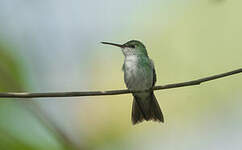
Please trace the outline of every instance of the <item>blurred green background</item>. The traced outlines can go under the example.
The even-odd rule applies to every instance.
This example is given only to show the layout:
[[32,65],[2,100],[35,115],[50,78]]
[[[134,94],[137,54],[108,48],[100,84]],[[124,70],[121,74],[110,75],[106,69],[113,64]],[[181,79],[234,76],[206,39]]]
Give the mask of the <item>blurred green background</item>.
[[[101,90],[121,89],[125,88],[121,68],[124,56],[119,49],[113,47],[101,45],[101,41],[124,43],[132,39],[141,40],[146,45],[150,57],[154,60],[157,74],[157,85],[186,81],[241,68],[242,64],[242,30],[241,9],[242,1],[236,0],[167,0],[113,1],[109,0],[99,1],[84,1],[72,0],[68,1],[50,0],[34,1],[0,0],[0,92],[15,92],[19,91],[40,92]],[[0,150],[65,150],[75,149],[98,150],[126,149],[131,150],[144,150],[148,149],[157,150],[163,149],[170,150],[178,150],[231,149],[236,150],[242,149],[241,139],[242,135],[242,75],[233,76],[206,83],[200,86],[157,91],[155,93],[165,117],[165,123],[161,124],[154,122],[144,122],[135,126],[131,124],[131,113],[132,95],[126,95],[71,98],[47,98],[27,100],[13,99],[0,99]]]

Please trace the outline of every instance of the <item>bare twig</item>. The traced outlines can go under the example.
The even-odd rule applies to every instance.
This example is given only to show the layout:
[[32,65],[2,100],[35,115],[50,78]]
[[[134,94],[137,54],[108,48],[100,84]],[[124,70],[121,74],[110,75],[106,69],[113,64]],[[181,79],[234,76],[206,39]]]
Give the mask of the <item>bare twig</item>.
[[[116,95],[132,93],[144,92],[142,91],[131,91],[127,89],[123,89],[125,90],[120,90],[100,91],[93,91],[73,92],[59,92],[39,93],[25,93],[27,92],[19,93],[15,93],[11,92],[5,93],[0,93],[0,98],[35,98],[54,97],[73,97],[88,96],[92,96],[111,95]],[[207,77],[189,81],[185,82],[170,84],[158,86],[156,86],[152,89],[155,90],[161,90],[175,88],[183,87],[188,86],[200,85],[201,83],[213,80],[224,77],[229,76],[240,73],[242,72],[242,68],[228,72]]]

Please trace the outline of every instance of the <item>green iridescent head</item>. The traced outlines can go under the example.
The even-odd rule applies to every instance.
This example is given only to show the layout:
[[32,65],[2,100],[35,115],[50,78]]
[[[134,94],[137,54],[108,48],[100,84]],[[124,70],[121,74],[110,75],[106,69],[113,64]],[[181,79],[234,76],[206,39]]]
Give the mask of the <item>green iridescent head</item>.
[[106,44],[116,46],[121,48],[123,52],[123,53],[125,56],[138,55],[143,55],[148,56],[146,49],[144,45],[144,44],[139,41],[135,40],[130,40],[132,41],[129,41],[124,44],[118,44],[106,42],[101,42],[102,44]]

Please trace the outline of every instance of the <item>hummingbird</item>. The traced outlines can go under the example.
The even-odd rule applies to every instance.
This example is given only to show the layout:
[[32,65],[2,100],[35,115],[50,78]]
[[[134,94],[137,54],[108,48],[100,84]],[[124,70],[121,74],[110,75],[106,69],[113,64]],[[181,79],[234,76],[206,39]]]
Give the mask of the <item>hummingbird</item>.
[[152,89],[155,85],[156,81],[156,74],[153,62],[149,57],[146,48],[142,42],[136,40],[132,40],[123,44],[119,44],[107,42],[101,42],[102,44],[106,44],[114,46],[121,48],[122,51],[125,57],[124,62],[122,69],[124,73],[124,80],[127,88],[132,91],[145,91],[141,92],[132,93],[133,97],[132,111],[131,118],[133,125],[141,122],[145,120],[147,121],[151,120],[160,122],[164,122],[164,120],[162,112],[156,98]]

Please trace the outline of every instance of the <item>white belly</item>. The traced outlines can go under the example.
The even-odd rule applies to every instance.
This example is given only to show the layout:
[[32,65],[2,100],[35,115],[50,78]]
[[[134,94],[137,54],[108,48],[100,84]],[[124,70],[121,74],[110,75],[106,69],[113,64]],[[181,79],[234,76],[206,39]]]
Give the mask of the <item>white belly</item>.
[[[138,58],[135,56],[129,56],[125,58],[124,69],[125,67],[124,74],[124,78],[127,88],[133,90],[145,90],[151,88],[153,83],[153,69],[149,62],[149,59],[145,65],[139,63],[139,58]],[[144,68],[145,67],[147,68]]]

